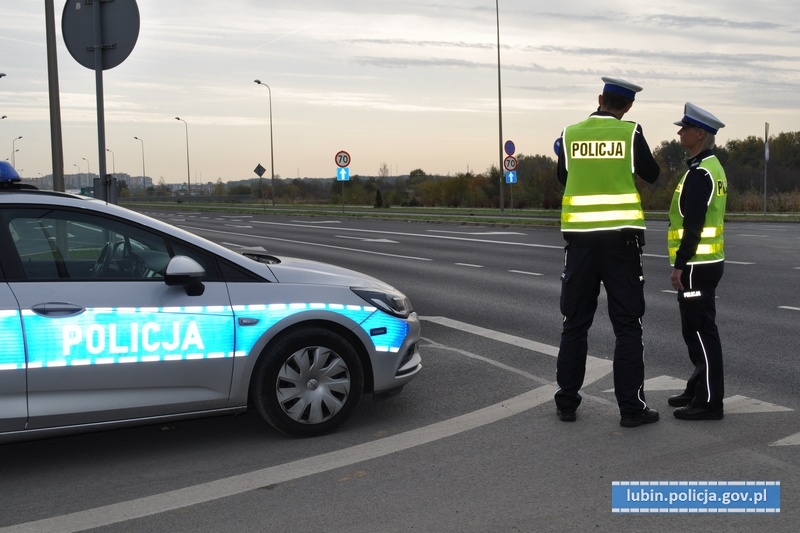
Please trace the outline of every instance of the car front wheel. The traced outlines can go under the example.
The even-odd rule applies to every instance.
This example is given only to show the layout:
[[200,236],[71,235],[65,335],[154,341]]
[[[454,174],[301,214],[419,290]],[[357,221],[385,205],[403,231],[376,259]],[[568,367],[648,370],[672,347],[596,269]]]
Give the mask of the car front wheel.
[[346,420],[361,398],[363,384],[363,371],[361,363],[353,347],[341,336],[331,331],[316,327],[307,327],[292,332],[281,338],[264,353],[255,370],[253,388],[253,397],[259,412],[264,419],[277,429],[290,435],[306,437],[320,435],[333,430]]

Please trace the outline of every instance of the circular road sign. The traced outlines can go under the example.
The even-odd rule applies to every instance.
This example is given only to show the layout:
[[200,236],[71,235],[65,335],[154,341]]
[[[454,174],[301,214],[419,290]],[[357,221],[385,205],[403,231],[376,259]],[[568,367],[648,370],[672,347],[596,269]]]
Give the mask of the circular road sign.
[[505,143],[504,147],[505,151],[508,156],[510,156],[514,155],[515,151],[515,145],[513,141],[509,140]]
[[503,163],[505,170],[510,171],[514,171],[517,167],[517,163],[518,165],[517,159],[512,156],[508,155],[504,160]]
[[[98,45],[102,47],[102,69],[107,70],[115,67],[125,60],[133,49],[138,38],[140,23],[139,10],[135,0],[117,0],[112,2],[101,1],[97,7],[100,11],[100,32],[104,41]],[[86,3],[82,1],[66,1],[62,16],[62,32],[66,47],[74,59],[80,64],[88,69],[95,70],[95,61],[94,48],[99,44],[95,42],[94,13],[95,5]]]
[[351,158],[348,152],[342,150],[337,153],[335,157],[335,161],[337,166],[341,168],[348,167],[351,161]]

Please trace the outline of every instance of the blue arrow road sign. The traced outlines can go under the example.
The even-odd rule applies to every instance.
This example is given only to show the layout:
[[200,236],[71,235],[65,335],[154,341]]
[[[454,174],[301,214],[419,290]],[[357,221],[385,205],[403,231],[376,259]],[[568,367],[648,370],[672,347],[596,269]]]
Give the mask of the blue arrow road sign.
[[517,183],[517,172],[515,171],[506,171],[505,176],[506,174],[506,183],[513,184],[513,183]]
[[349,181],[350,177],[350,174],[349,167],[345,167],[341,168],[337,168],[337,181]]

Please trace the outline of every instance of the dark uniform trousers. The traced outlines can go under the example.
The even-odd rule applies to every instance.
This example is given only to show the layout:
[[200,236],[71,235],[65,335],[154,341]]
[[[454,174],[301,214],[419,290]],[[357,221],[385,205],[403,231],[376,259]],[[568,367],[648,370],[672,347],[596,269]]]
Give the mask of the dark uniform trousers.
[[636,234],[622,230],[565,234],[567,239],[565,250],[565,269],[562,275],[561,308],[564,320],[557,363],[557,381],[559,388],[555,395],[556,406],[562,410],[575,410],[581,402],[579,391],[584,381],[588,348],[587,337],[596,310],[601,281],[605,288],[608,300],[608,313],[616,338],[613,367],[615,393],[621,415],[636,415],[646,407],[643,388],[644,376],[642,329],[641,319],[645,310],[640,239]]
[[723,274],[724,262],[719,262],[687,266],[682,273],[681,280],[685,291],[679,291],[678,298],[683,338],[688,349],[690,359],[695,368],[687,383],[685,393],[694,396],[694,405],[721,408],[723,404],[724,386],[722,351],[721,343],[716,324],[715,290]]

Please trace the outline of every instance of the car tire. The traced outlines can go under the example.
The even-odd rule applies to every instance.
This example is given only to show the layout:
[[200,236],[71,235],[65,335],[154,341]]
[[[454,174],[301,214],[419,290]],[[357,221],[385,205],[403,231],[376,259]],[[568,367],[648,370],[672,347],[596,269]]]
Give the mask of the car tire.
[[355,349],[341,335],[320,327],[304,327],[279,338],[267,347],[254,371],[253,400],[261,416],[276,429],[290,435],[304,437],[321,435],[331,431],[343,423],[357,405],[363,390],[363,367]]

